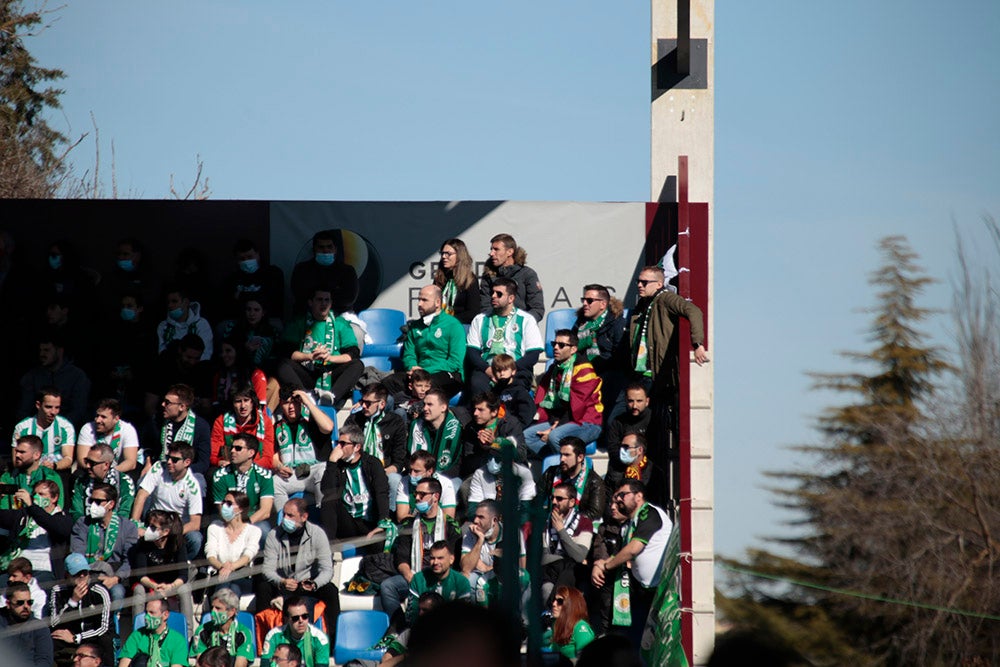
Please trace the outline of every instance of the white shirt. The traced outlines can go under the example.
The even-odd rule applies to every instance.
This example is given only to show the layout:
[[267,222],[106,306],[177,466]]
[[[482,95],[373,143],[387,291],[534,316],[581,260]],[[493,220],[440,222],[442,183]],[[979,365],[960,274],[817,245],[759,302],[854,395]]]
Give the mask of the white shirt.
[[[439,507],[444,508],[451,508],[456,507],[456,497],[453,483],[450,479],[441,477],[439,473],[435,472],[432,476],[440,482],[442,487],[441,497],[439,503]],[[411,481],[408,475],[401,478],[396,497],[396,504],[404,504],[411,505]]]
[[[486,499],[496,499],[497,478],[484,466],[477,469],[472,476],[469,492],[469,502],[478,503]],[[514,462],[513,467],[514,472],[521,480],[518,497],[520,501],[527,501],[533,499],[536,494],[536,487],[530,469],[523,465]]]
[[[499,528],[501,535],[494,535],[490,537],[497,540],[492,543],[485,538],[480,548],[479,557],[483,564],[491,568],[495,565],[493,564],[495,550],[502,546],[502,528]],[[463,531],[463,536],[461,550],[462,555],[472,552],[479,538],[472,531],[468,524]],[[525,556],[526,552],[523,534],[518,530],[521,557]],[[478,568],[473,571],[480,572]]]
[[59,414],[45,430],[40,428],[36,417],[30,417],[16,423],[12,436],[12,448],[16,446],[16,442],[19,437],[26,435],[35,435],[41,438],[43,442],[43,452],[42,461],[58,462],[62,457],[61,446],[74,446],[76,442],[76,430],[72,423],[64,417]]
[[203,515],[203,500],[200,487],[189,468],[181,479],[175,482],[160,461],[151,466],[151,470],[141,479],[140,488],[150,493],[150,499],[143,511],[157,509],[176,512],[180,515],[185,524],[192,515]]
[[216,521],[208,526],[205,553],[206,558],[214,557],[223,563],[233,562],[244,556],[252,560],[258,554],[261,529],[251,524],[245,524],[244,528],[234,541],[230,541],[229,537],[225,530],[225,525],[220,521]]
[[115,461],[120,464],[123,460],[122,452],[125,448],[139,448],[139,440],[136,430],[133,425],[124,420],[119,420],[120,430],[120,439],[118,443],[112,444],[112,439],[114,435],[114,429],[108,435],[97,436],[94,422],[89,422],[81,428],[77,444],[89,447],[98,443],[109,444],[115,451]]

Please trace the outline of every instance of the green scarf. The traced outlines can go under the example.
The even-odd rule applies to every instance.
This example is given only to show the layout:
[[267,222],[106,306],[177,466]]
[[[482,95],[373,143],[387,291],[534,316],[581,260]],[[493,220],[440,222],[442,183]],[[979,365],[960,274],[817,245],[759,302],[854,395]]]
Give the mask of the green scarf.
[[195,432],[195,416],[194,412],[189,410],[187,416],[172,438],[170,434],[172,433],[171,424],[166,421],[161,429],[160,438],[161,449],[160,460],[165,462],[167,455],[167,450],[170,444],[174,442],[182,442],[193,444]]
[[380,412],[368,419],[364,426],[364,436],[363,451],[368,454],[376,458],[384,464],[384,454],[382,446],[382,439],[379,425],[384,416],[384,410]]
[[[306,317],[306,332],[299,351],[306,353],[310,353],[316,348],[321,345],[325,346],[331,354],[339,354],[340,348],[339,336],[336,329],[334,316],[332,312],[322,321],[317,321],[312,318],[311,314]],[[331,372],[326,371],[316,380],[316,388],[326,391],[330,391],[332,386]]]
[[97,437],[96,428],[94,434],[96,443],[107,444],[112,448],[116,460],[121,461],[121,420],[119,419],[111,433],[103,436]]
[[159,635],[157,635],[151,631],[150,634],[150,657],[148,663],[149,667],[169,667],[165,665],[161,665],[161,654],[163,644],[169,631],[169,629]]
[[[240,428],[236,422],[236,416],[234,412],[228,411],[224,413],[223,422],[223,427],[225,446],[230,446],[234,436],[240,432]],[[257,422],[255,435],[262,448],[265,441],[266,432],[264,415],[262,410],[256,409],[256,416]]]
[[[410,436],[410,454],[423,450],[431,451],[437,460],[437,469],[443,471],[450,467],[454,463],[460,452],[461,444],[461,424],[452,412],[448,410],[444,423],[432,436],[423,418],[415,419],[411,425]],[[446,438],[448,433],[452,434]]]
[[359,458],[358,462],[352,465],[346,463],[345,468],[347,480],[344,489],[342,500],[350,516],[361,519],[366,517],[371,504],[367,486],[363,477]]
[[598,345],[596,336],[598,331],[607,319],[609,311],[606,308],[595,320],[586,320],[579,326],[577,331],[578,339],[578,350],[582,351],[589,362],[600,355],[600,350]]
[[655,300],[662,292],[662,290],[651,298],[645,309],[642,313],[633,339],[633,348],[636,352],[634,370],[646,377],[652,377],[652,371],[649,367],[648,358],[648,329],[649,317]]
[[121,518],[116,514],[112,514],[110,523],[102,541],[100,533],[101,521],[95,521],[88,526],[86,556],[91,563],[95,561],[108,561],[113,553],[120,526]]
[[317,455],[306,425],[303,421],[296,422],[297,429],[293,439],[291,425],[287,421],[282,420],[275,426],[275,434],[279,452],[282,462],[287,463],[293,466],[297,464],[313,464],[318,463]]
[[438,507],[437,516],[433,519],[429,520],[421,515],[416,516],[413,522],[410,561],[411,568],[414,572],[419,571],[423,568],[424,536],[427,531],[427,521],[433,522],[431,531],[432,537],[431,544],[445,539],[445,535],[447,520],[442,509]]
[[544,397],[539,406],[549,410],[558,405],[570,405],[570,388],[576,356],[572,355],[566,360],[551,369],[548,388]]
[[502,326],[500,317],[496,315],[490,316],[489,320],[492,325],[492,334],[489,343],[488,353],[490,358],[502,354],[506,353],[506,330],[510,323],[514,321],[515,317],[515,313],[505,317]]
[[450,315],[454,315],[454,304],[457,293],[457,287],[454,279],[449,279],[442,290],[442,311]]
[[[614,584],[613,597],[613,615],[612,624],[619,626],[631,626],[631,609],[629,593],[630,585],[630,577],[628,568],[622,563],[619,574]],[[634,521],[630,519],[625,523],[622,535],[622,549],[630,542],[634,528]],[[639,509],[635,516],[640,516],[642,509],[649,503],[645,503]]]

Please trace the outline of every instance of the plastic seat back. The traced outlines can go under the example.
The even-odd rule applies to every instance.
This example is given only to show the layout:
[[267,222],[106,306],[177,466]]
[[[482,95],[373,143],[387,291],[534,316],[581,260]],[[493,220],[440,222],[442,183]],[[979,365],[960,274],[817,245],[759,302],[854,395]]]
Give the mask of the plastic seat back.
[[370,660],[379,661],[384,653],[384,649],[372,649],[371,647],[382,639],[389,625],[388,615],[384,611],[364,610],[355,610],[351,611],[342,611],[338,617],[337,623],[336,642],[334,650],[334,662],[340,666],[351,660]]

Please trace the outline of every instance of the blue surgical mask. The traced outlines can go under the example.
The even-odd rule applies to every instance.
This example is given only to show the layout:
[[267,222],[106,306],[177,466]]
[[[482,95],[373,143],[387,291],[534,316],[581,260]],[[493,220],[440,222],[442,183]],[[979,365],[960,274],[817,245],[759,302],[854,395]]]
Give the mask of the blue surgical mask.
[[296,522],[285,516],[282,520],[281,525],[284,530],[289,533],[292,533],[298,530],[300,527]]
[[335,253],[316,253],[315,256],[315,260],[319,265],[324,266],[329,266],[333,264],[336,256]]
[[137,314],[136,310],[129,308],[123,307],[120,312],[121,319],[126,322],[130,322],[135,320]]
[[50,268],[54,270],[58,270],[62,265],[62,255],[48,255],[48,261]]
[[491,474],[496,475],[500,473],[502,465],[500,461],[491,457],[486,464],[487,469]]
[[168,316],[175,321],[179,321],[183,317],[184,313],[184,308],[177,308],[169,311]]
[[222,504],[220,508],[220,514],[224,521],[229,522],[234,518],[235,514],[235,510],[232,505]]
[[620,460],[623,464],[628,465],[632,463],[636,460],[636,455],[632,453],[629,449],[623,446],[619,451],[619,456]]
[[427,512],[430,508],[430,503],[426,501],[418,501],[415,505],[416,511],[422,514]]
[[411,475],[409,477],[411,484],[411,486],[415,488],[417,484],[422,478],[421,476]]
[[259,263],[257,259],[248,259],[239,262],[239,268],[244,272],[250,274],[255,273],[259,267]]
[[135,266],[133,260],[129,259],[122,259],[117,261],[118,268],[122,270],[127,272],[131,272],[135,270]]

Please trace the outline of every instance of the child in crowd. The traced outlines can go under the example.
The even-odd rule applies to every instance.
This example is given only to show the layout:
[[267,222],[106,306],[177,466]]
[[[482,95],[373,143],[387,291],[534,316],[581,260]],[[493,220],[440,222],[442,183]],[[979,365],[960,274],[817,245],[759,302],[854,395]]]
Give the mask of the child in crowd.
[[522,429],[530,426],[533,422],[536,409],[534,402],[528,390],[518,383],[512,382],[517,370],[514,358],[507,354],[500,354],[492,358],[491,365],[493,379],[490,390],[499,397],[502,405],[500,415],[519,423]]
[[431,377],[428,372],[420,368],[415,368],[410,372],[408,390],[394,394],[395,412],[405,419],[407,426],[416,418],[422,415],[424,397],[431,388]]

